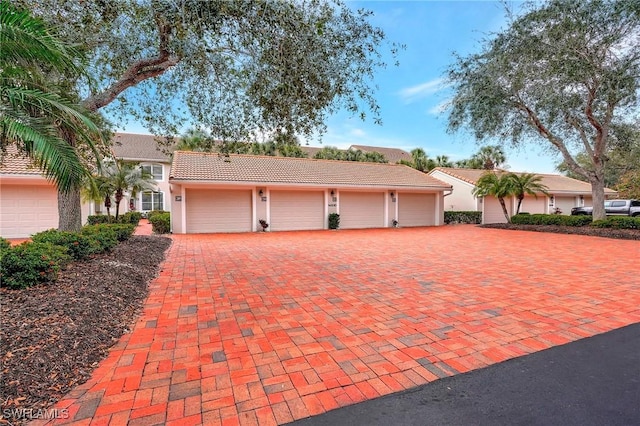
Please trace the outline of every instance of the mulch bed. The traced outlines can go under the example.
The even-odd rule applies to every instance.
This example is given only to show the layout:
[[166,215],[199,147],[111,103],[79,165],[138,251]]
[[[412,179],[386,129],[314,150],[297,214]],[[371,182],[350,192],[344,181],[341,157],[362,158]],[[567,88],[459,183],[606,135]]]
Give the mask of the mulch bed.
[[517,224],[491,224],[481,225],[482,227],[489,228],[542,232],[546,232],[566,234],[575,234],[601,237],[619,239],[636,240],[640,240],[640,230],[623,229],[598,228],[590,226],[575,227],[554,225],[518,225]]
[[110,253],[96,256],[86,261],[75,263],[62,272],[57,283],[20,290],[0,289],[2,304],[0,311],[0,354],[2,379],[0,385],[0,423],[15,425],[25,423],[25,419],[7,418],[10,409],[45,409],[59,400],[74,387],[88,380],[92,372],[106,356],[109,350],[132,325],[148,293],[148,284],[157,274],[165,252],[172,242],[169,238],[156,236],[135,236],[121,243]]

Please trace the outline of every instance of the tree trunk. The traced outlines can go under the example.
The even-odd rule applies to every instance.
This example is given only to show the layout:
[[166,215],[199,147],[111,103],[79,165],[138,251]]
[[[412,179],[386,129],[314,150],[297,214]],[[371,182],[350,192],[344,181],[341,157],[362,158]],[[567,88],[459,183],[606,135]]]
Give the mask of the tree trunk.
[[511,219],[508,214],[506,207],[506,205],[504,199],[504,198],[499,197],[501,198],[498,198],[502,208],[504,214],[507,220],[507,223],[511,223]]
[[524,197],[518,197],[518,202],[517,207],[516,214],[519,214],[520,212],[522,202]]
[[81,217],[81,210],[80,189],[76,187],[67,192],[58,191],[58,206],[59,222],[58,229],[64,231],[79,232],[82,226]]
[[605,194],[604,193],[604,181],[603,177],[604,173],[601,169],[599,174],[597,170],[593,175],[590,176],[590,181],[592,188],[593,217],[593,220],[599,220],[606,219],[606,213],[604,207]]

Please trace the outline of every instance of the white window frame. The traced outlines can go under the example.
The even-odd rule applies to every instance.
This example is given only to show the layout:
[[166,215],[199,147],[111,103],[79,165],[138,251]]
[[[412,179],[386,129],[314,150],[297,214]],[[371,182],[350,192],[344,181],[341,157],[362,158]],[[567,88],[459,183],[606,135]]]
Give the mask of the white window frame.
[[[162,164],[159,164],[153,163],[151,164],[145,164],[141,165],[142,170],[147,172],[152,176],[154,180],[159,181],[163,181],[164,179],[164,168]],[[160,169],[160,178],[156,178],[156,173],[154,172],[154,168],[156,168],[159,167]]]
[[[140,194],[140,209],[141,211],[164,210],[165,202],[165,197],[163,191],[145,191]],[[144,209],[145,205],[144,196],[151,193],[151,209]],[[156,199],[154,197],[158,195],[162,196],[161,197],[160,208],[158,208]]]

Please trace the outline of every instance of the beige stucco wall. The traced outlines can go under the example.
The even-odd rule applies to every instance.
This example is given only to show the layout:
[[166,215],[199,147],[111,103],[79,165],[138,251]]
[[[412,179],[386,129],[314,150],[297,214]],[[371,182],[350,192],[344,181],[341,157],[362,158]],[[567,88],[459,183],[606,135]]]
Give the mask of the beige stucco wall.
[[438,170],[435,170],[430,173],[433,177],[453,186],[453,192],[444,198],[443,211],[478,211],[479,209],[478,203],[472,192],[475,186],[471,184],[451,176]]

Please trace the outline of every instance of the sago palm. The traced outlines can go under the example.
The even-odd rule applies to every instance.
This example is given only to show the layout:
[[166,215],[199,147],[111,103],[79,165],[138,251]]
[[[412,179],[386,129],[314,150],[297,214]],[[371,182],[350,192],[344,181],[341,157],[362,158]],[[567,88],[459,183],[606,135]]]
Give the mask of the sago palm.
[[77,77],[82,72],[77,64],[81,58],[79,52],[65,44],[54,36],[52,30],[39,19],[33,17],[26,11],[17,9],[6,0],[1,0],[0,5],[0,147],[15,144],[23,152],[30,156],[41,169],[46,177],[54,181],[60,189],[67,190],[80,184],[85,169],[76,151],[61,136],[61,132],[65,132],[90,148],[97,157],[95,142],[101,139],[100,131],[87,112],[79,106],[63,91],[57,89],[55,78],[63,76]]

